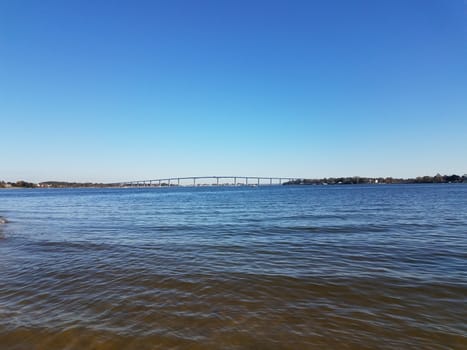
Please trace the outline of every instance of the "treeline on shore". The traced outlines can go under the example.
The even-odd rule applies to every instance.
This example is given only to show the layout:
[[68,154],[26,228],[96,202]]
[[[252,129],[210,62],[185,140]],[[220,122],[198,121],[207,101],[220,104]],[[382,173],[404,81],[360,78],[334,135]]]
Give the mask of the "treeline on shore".
[[438,174],[434,176],[422,176],[414,178],[404,178],[382,177],[375,178],[371,177],[342,177],[332,178],[310,179],[298,179],[284,183],[284,185],[318,185],[357,184],[417,184],[440,183],[467,183],[467,175],[459,176],[461,175],[442,175]]
[[55,181],[51,181],[36,183],[28,182],[20,180],[16,182],[10,182],[0,181],[0,188],[72,188],[83,187],[94,188],[113,187],[118,186],[114,184],[94,183],[89,182],[87,183],[69,182]]

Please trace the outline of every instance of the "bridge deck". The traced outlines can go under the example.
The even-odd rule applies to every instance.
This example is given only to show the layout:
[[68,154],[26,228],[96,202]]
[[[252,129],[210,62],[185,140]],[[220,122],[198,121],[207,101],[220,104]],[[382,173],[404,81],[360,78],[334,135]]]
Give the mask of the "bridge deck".
[[[112,185],[119,185],[123,187],[145,187],[150,186],[154,187],[165,186],[182,186],[217,185],[270,185],[281,185],[285,181],[292,181],[298,178],[282,177],[268,177],[246,176],[193,176],[191,177],[178,177],[162,178],[146,180],[131,181],[115,183]],[[200,183],[201,180],[213,180],[215,183]],[[234,182],[224,183],[220,183],[219,180],[226,180],[227,178]],[[181,184],[181,181],[185,181],[187,180],[191,181],[190,184]],[[242,179],[246,183],[241,183]]]

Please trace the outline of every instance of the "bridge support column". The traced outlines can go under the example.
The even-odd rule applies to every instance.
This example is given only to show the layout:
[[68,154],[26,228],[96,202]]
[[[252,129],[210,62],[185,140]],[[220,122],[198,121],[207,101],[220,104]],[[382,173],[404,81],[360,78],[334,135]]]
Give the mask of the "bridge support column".
[[237,179],[235,176],[234,178],[234,183],[235,187],[237,183]]
[[196,178],[193,178],[193,186],[196,186]]
[[177,186],[180,186],[180,178],[178,178],[177,181]]
[[219,186],[219,177],[216,177],[216,185]]
[[257,180],[257,184],[259,187],[260,183],[260,178],[258,178]]

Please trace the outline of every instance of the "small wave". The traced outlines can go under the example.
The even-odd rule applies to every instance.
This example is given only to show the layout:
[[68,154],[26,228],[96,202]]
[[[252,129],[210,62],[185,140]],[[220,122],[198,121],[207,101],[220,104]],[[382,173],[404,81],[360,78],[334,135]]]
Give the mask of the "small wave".
[[328,234],[337,233],[335,234],[344,233],[371,233],[386,232],[390,230],[390,227],[387,225],[383,225],[368,224],[364,225],[333,225],[311,226],[290,226],[286,227],[280,226],[275,227],[281,232],[293,231],[294,232],[319,233],[330,233]]
[[114,247],[109,243],[96,243],[85,241],[40,241],[36,243],[36,246],[31,246],[34,250],[38,247],[45,252],[59,252],[63,253],[72,252],[78,252],[87,251],[85,252],[108,250]]

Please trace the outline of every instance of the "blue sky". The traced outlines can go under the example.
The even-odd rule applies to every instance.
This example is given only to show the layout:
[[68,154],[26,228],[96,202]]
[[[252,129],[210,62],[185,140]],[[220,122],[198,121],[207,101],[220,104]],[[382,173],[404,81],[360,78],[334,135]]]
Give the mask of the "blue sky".
[[467,4],[462,0],[433,0],[229,1],[27,1],[0,0],[0,179],[17,180],[120,181],[172,176],[225,175],[312,177],[337,176],[411,176],[441,173],[467,173]]

